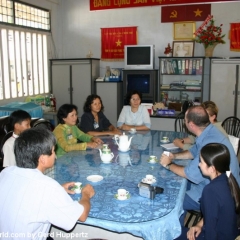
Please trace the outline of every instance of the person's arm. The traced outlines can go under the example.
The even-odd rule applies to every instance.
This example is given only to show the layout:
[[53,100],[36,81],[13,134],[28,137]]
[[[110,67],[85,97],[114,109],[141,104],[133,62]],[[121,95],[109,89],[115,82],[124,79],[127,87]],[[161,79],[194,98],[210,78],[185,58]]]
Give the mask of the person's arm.
[[117,122],[117,126],[119,129],[123,129],[121,128],[124,123],[125,123],[126,119],[126,111],[127,109],[125,105],[122,109]]
[[3,152],[4,156],[3,161],[3,167],[14,166],[16,165],[16,161],[14,151],[13,145],[14,147],[14,141],[11,141],[13,140],[9,138],[5,143],[3,147]]
[[[57,140],[57,144],[66,152],[68,152],[76,150],[86,150],[87,146],[88,147],[94,148],[98,146],[97,145],[96,143],[92,143],[91,140],[92,136],[87,135],[80,140],[86,140],[89,142],[77,143],[77,138],[73,136],[72,139],[68,140],[65,132],[65,128],[61,126],[57,126],[54,130],[54,134]],[[85,134],[83,133],[82,133],[83,135]]]
[[79,216],[79,221],[83,221],[82,222],[86,221],[87,218],[91,207],[90,200],[93,196],[94,196],[95,192],[92,186],[88,184],[82,189],[81,193],[82,195],[82,197],[79,202],[84,208],[84,210],[80,217]]

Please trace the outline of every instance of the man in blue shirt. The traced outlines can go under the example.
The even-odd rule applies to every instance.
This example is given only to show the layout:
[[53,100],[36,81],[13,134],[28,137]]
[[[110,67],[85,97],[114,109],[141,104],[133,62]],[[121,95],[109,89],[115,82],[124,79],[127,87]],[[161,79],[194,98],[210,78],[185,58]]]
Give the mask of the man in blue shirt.
[[[203,188],[209,183],[209,179],[203,176],[198,166],[200,158],[199,154],[202,147],[209,143],[221,143],[225,145],[229,150],[231,158],[230,169],[232,173],[240,186],[239,164],[233,148],[228,138],[222,133],[213,125],[209,121],[209,117],[206,111],[203,107],[199,106],[194,106],[189,108],[185,114],[185,123],[188,130],[197,136],[195,145],[188,150],[175,154],[171,153],[167,156],[163,154],[160,159],[160,163],[169,170],[173,172],[178,175],[188,179],[190,184],[186,193],[183,205],[183,210],[200,210],[200,205],[199,200],[202,194]],[[181,166],[176,164],[171,161],[174,159],[192,159],[187,166]]]

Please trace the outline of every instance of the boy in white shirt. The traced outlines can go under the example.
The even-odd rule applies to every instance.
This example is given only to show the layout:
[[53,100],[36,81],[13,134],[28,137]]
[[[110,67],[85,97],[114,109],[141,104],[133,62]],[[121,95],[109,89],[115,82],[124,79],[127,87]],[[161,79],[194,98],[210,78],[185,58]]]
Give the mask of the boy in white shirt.
[[14,152],[14,144],[15,140],[20,134],[22,132],[25,130],[30,128],[31,117],[29,113],[23,110],[17,110],[13,112],[12,112],[9,118],[9,123],[12,129],[13,129],[13,133],[11,137],[6,141],[3,147],[3,152],[4,156],[3,163],[3,167],[11,166],[15,166],[16,164],[16,162]]

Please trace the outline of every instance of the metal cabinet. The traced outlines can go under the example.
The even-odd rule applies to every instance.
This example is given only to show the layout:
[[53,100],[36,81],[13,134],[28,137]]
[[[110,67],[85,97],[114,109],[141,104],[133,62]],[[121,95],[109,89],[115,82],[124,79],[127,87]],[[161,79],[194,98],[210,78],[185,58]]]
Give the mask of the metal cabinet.
[[78,115],[81,116],[83,112],[83,105],[88,95],[89,95],[95,92],[95,86],[94,82],[99,76],[99,67],[100,59],[88,58],[80,59],[51,59],[50,62],[51,80],[51,84],[50,88],[52,92],[56,98],[57,104],[57,109],[63,104],[68,103],[75,104],[78,108]]

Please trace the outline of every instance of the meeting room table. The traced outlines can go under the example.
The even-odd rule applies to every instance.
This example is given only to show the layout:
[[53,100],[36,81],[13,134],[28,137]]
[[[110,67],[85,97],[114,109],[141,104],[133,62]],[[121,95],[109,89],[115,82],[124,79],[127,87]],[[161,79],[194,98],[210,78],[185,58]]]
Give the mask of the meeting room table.
[[[53,168],[48,170],[46,174],[53,178],[61,184],[72,181],[77,182],[81,182],[83,186],[90,183],[94,188],[95,194],[91,201],[91,209],[86,222],[77,224],[84,224],[118,233],[128,233],[146,240],[172,240],[181,234],[181,228],[179,218],[183,211],[182,206],[183,201],[186,190],[187,180],[162,167],[159,163],[159,158],[165,149],[161,146],[163,137],[168,137],[170,144],[176,137],[181,138],[186,137],[186,133],[179,132],[161,131],[152,130],[150,131],[138,131],[134,134],[125,132],[130,142],[130,149],[126,152],[122,152],[118,150],[118,146],[113,136],[105,136],[101,137],[104,143],[107,143],[114,156],[111,162],[107,164],[102,162],[100,157],[101,153],[98,149],[88,149],[84,151],[76,151],[70,152],[57,159]],[[154,199],[144,197],[139,194],[139,183],[144,179],[147,174],[153,175],[157,181],[151,185],[156,186],[164,189],[163,193],[156,194]],[[119,188],[126,189],[129,193],[127,200],[117,200],[116,195]],[[90,182],[88,176],[97,175],[102,176],[102,180],[95,182]],[[152,155],[157,156],[158,161],[155,163],[150,163],[148,157]],[[178,164],[186,165],[189,160],[175,160]],[[75,200],[81,199],[81,194],[69,195]],[[169,151],[182,151],[179,149],[170,149]]]

